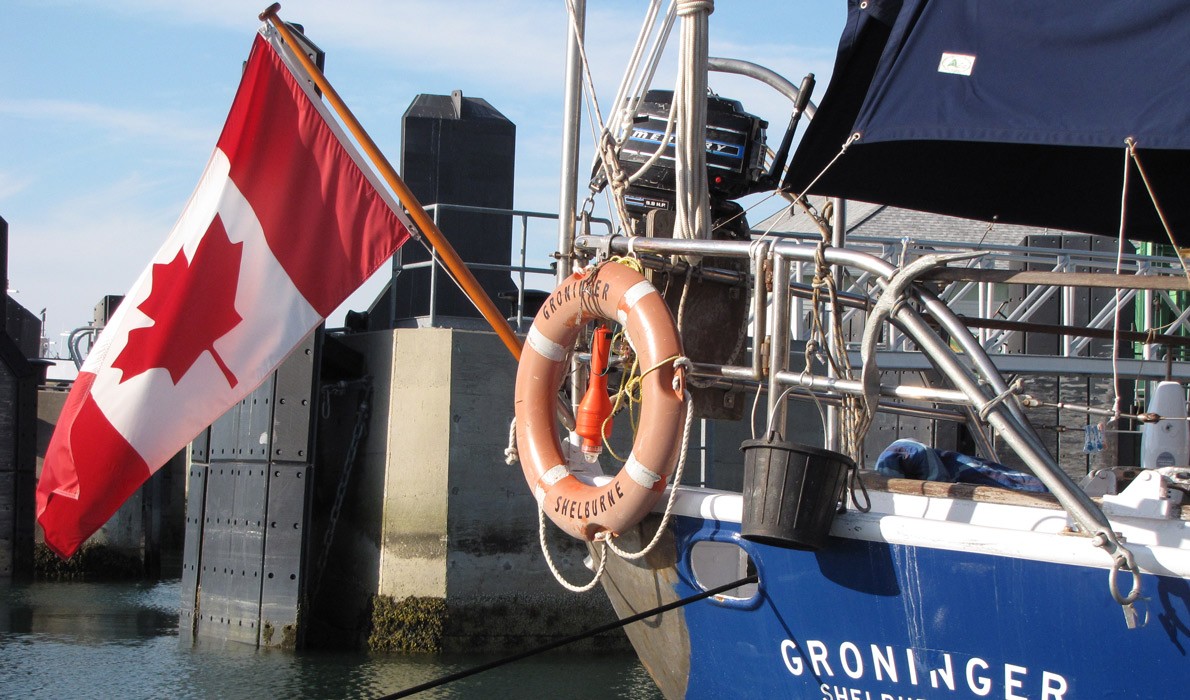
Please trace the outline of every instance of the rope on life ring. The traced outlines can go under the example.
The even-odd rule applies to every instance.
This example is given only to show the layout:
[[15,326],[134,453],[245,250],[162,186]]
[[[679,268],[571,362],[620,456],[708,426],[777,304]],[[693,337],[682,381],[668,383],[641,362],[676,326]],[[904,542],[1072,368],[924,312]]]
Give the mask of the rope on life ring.
[[[545,301],[530,328],[519,363],[515,391],[516,443],[523,472],[541,510],[566,533],[585,542],[617,535],[640,522],[660,499],[677,462],[685,420],[685,365],[671,361],[683,354],[678,330],[661,294],[637,271],[623,264],[605,263],[591,270],[570,275]],[[555,415],[556,396],[569,370],[568,354],[585,326],[596,318],[620,323],[642,366],[657,368],[641,378],[640,421],[630,456],[611,482],[598,486],[571,473],[561,447],[558,425]]]

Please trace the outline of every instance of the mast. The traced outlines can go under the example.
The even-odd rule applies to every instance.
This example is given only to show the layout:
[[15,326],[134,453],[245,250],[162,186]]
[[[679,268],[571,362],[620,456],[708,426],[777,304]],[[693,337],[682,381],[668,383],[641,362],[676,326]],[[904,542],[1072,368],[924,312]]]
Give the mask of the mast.
[[580,46],[585,30],[585,14],[586,0],[569,0],[567,55],[563,110],[563,137],[561,153],[561,166],[556,281],[560,286],[570,274],[576,220],[577,187],[582,88],[582,71]]
[[[832,247],[839,248],[845,247],[846,239],[846,200],[839,198],[832,198],[831,243]],[[827,448],[836,451],[840,451],[841,444],[840,435],[840,409],[834,405],[829,405],[826,410],[827,424],[824,428],[825,432],[825,443]],[[827,334],[828,351],[838,357],[840,352],[845,352],[845,348],[837,347],[837,339],[834,333]],[[842,268],[836,267],[832,272],[835,277],[836,289],[841,288],[842,281]],[[835,377],[837,373],[828,362],[828,376]],[[836,313],[833,307],[828,313]],[[833,325],[834,319],[830,319]]]

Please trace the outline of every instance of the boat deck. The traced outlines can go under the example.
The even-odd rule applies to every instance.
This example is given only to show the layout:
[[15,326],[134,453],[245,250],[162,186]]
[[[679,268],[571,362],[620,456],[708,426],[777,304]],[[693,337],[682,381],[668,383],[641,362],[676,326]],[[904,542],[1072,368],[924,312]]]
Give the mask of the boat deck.
[[[994,486],[986,486],[958,483],[952,483],[888,477],[872,471],[862,471],[861,476],[866,487],[871,490],[900,494],[942,498],[962,499],[977,502],[1037,507],[1058,510],[1063,510],[1054,495],[1020,492]],[[1190,521],[1190,503],[1181,507],[1176,511],[1180,520]],[[1120,470],[1121,480],[1135,475],[1138,470]],[[1093,497],[1093,501],[1100,502],[1099,497]]]

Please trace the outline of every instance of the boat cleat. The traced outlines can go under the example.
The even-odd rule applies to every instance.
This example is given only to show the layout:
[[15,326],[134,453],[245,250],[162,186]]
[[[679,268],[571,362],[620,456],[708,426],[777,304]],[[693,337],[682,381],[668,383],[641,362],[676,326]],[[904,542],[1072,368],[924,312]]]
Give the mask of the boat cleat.
[[1166,467],[1157,469],[1148,469],[1141,471],[1131,483],[1119,494],[1102,496],[1101,507],[1105,515],[1157,518],[1169,518],[1174,517],[1185,496],[1184,490],[1190,485],[1190,468],[1182,467]]

